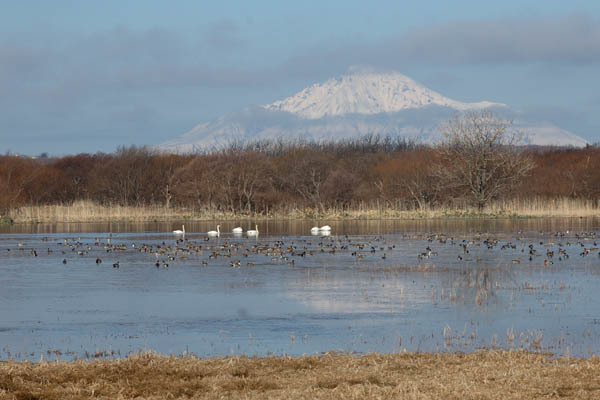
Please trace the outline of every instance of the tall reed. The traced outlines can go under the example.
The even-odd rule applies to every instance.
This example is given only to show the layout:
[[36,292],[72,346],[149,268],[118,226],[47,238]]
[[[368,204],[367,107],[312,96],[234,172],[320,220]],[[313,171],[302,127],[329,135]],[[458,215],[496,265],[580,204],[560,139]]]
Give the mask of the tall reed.
[[18,223],[88,222],[125,221],[133,221],[137,222],[179,220],[184,219],[195,220],[236,219],[245,217],[283,219],[321,218],[332,219],[415,219],[482,216],[493,217],[583,217],[600,216],[600,201],[563,198],[550,199],[536,198],[523,199],[515,198],[495,201],[480,211],[463,203],[457,202],[451,206],[435,207],[411,208],[400,202],[383,204],[359,202],[348,206],[337,206],[321,209],[303,208],[292,204],[268,211],[264,214],[240,213],[219,210],[215,208],[168,208],[158,205],[125,206],[115,205],[103,205],[90,201],[77,201],[72,204],[56,205],[24,206],[10,211],[8,216]]

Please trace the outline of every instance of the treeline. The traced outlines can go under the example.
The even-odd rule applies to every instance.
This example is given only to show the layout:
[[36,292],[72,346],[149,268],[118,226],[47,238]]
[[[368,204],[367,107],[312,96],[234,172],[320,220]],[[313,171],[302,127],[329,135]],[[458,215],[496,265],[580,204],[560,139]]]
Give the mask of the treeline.
[[[157,205],[202,210],[217,210],[244,213],[263,213],[295,207],[320,211],[330,207],[351,207],[368,204],[397,208],[410,209],[453,205],[467,196],[458,189],[444,186],[435,170],[451,161],[444,159],[438,147],[418,144],[406,140],[371,136],[364,138],[333,143],[266,141],[247,144],[233,144],[227,148],[208,152],[182,155],[162,153],[145,147],[123,147],[112,154],[81,154],[56,158],[35,159],[11,155],[0,156],[0,213],[25,205],[67,204],[80,200],[90,200],[105,205]],[[600,199],[600,150],[596,145],[581,149],[530,147],[523,150],[533,163],[533,168],[516,186],[495,197]]]

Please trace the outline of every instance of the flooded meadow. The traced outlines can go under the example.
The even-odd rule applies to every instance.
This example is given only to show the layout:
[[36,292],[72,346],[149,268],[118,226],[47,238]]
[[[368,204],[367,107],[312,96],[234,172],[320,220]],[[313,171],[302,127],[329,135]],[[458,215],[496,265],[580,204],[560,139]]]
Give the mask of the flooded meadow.
[[[555,219],[472,219],[344,221],[220,221],[220,237],[208,237],[207,232],[216,229],[217,222],[191,222],[136,224],[58,224],[18,225],[0,228],[0,359],[24,360],[123,357],[132,352],[151,350],[164,354],[195,354],[201,357],[236,355],[292,355],[315,354],[334,350],[354,354],[412,352],[468,352],[483,348],[523,349],[584,357],[600,354],[600,250],[600,220],[596,218]],[[311,231],[312,226],[331,225],[332,231]],[[258,224],[258,236],[250,237],[245,233]],[[171,233],[185,225],[185,235]],[[244,228],[242,234],[231,233],[237,226]]]

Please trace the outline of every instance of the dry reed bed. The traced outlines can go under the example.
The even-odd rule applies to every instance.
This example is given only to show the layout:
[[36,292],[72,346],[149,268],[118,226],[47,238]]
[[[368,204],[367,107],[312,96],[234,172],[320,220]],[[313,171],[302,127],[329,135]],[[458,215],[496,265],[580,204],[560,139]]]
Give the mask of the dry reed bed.
[[79,201],[69,205],[57,205],[25,206],[11,211],[8,216],[18,223],[96,222],[121,221],[168,221],[185,219],[190,220],[229,220],[247,217],[258,218],[290,219],[307,218],[340,219],[415,219],[480,216],[495,217],[583,217],[600,216],[600,202],[563,198],[554,200],[542,199],[512,200],[496,201],[481,211],[472,209],[465,205],[449,208],[428,208],[412,210],[403,210],[394,208],[361,206],[354,208],[331,208],[321,212],[310,209],[292,208],[272,211],[265,215],[250,215],[212,210],[169,209],[159,206],[103,206],[90,201]]
[[243,357],[200,359],[191,356],[177,357],[160,356],[150,353],[133,355],[123,360],[108,360],[64,362],[0,362],[0,399],[76,399],[99,398],[110,399],[225,398],[264,399],[268,398],[323,399],[407,398],[414,399],[521,399],[557,397],[583,399],[600,398],[600,359],[553,359],[546,355],[521,351],[516,352],[491,350],[468,354],[372,354],[361,356],[329,354],[323,356],[248,358]]

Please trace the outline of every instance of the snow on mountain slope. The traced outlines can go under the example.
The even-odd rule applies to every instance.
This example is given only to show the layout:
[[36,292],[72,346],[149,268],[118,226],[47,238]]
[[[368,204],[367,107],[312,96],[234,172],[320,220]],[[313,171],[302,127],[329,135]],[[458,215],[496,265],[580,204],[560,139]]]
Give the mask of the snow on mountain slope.
[[338,116],[348,114],[376,114],[384,112],[393,112],[433,105],[448,107],[461,111],[471,109],[481,109],[496,106],[504,106],[503,104],[487,102],[465,103],[447,98],[421,85],[404,75],[397,72],[379,73],[358,71],[338,78],[330,79],[324,83],[311,86],[290,97],[264,106],[268,110],[286,111],[310,119],[316,119],[331,116]]
[[198,125],[183,135],[159,146],[166,151],[185,152],[223,147],[237,141],[253,141],[267,139],[278,139],[320,141],[335,141],[367,135],[401,136],[425,143],[437,143],[441,138],[440,125],[458,113],[468,110],[490,109],[499,117],[514,121],[512,128],[523,133],[523,144],[569,146],[581,147],[587,144],[584,139],[549,122],[537,120],[523,113],[512,110],[504,104],[488,102],[466,103],[447,98],[438,93],[428,89],[398,72],[379,73],[355,70],[350,74],[309,87],[286,99],[262,106],[251,106],[238,111]]
[[586,140],[566,130],[560,128],[548,122],[530,123],[532,122],[515,122],[515,128],[523,134],[523,142],[527,144],[543,146],[562,146],[585,147],[588,143]]

